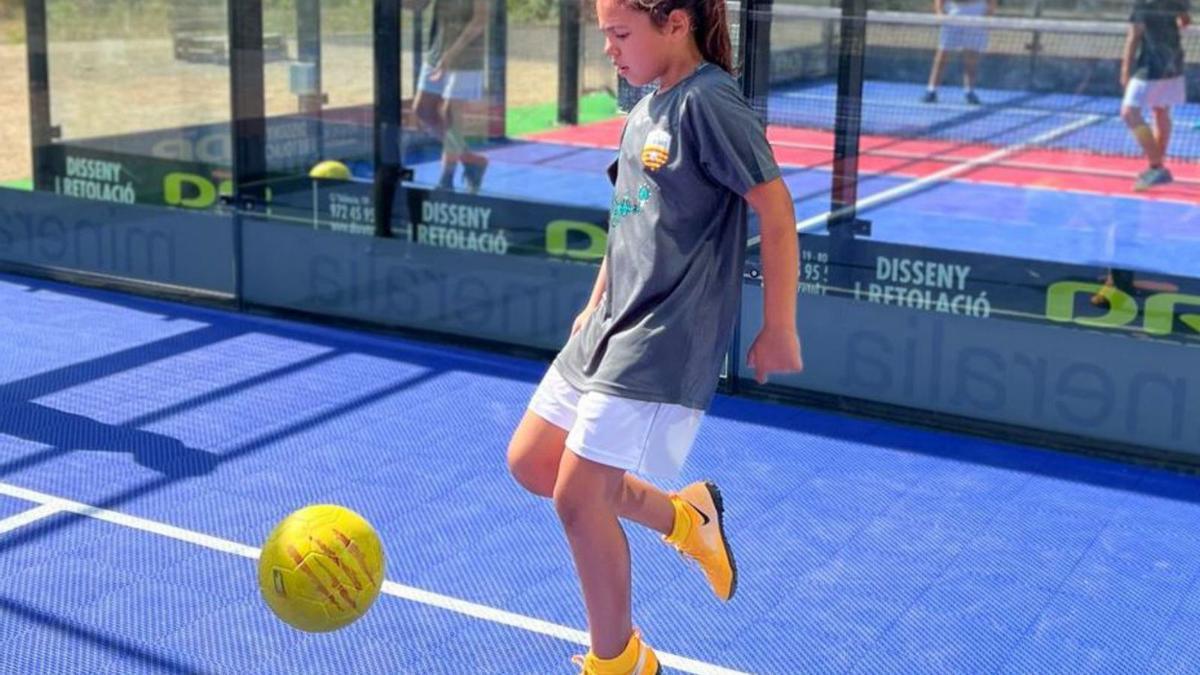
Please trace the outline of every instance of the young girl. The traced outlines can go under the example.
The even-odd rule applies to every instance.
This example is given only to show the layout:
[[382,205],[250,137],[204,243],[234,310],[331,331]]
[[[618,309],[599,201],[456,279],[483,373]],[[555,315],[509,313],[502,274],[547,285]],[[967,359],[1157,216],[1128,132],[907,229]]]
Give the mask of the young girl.
[[575,321],[571,336],[538,388],[507,450],[510,469],[521,486],[552,499],[571,547],[588,615],[591,650],[580,662],[586,675],[658,673],[658,659],[632,626],[630,557],[620,517],[659,531],[666,541],[698,562],[717,596],[727,601],[736,591],[736,568],[723,530],[723,502],[715,485],[701,481],[670,495],[634,476],[631,471],[674,477],[682,466],[715,388],[733,329],[741,290],[746,236],[746,202],[754,208],[761,220],[765,321],[747,356],[761,383],[772,373],[799,371],[802,365],[794,315],[799,261],[793,204],[772,156],[761,121],[745,101],[733,76],[724,0],[597,0],[598,21],[606,39],[606,53],[626,80],[637,87],[657,80],[658,90],[638,103],[625,121],[619,157],[609,172],[615,184],[608,246],[589,303]]

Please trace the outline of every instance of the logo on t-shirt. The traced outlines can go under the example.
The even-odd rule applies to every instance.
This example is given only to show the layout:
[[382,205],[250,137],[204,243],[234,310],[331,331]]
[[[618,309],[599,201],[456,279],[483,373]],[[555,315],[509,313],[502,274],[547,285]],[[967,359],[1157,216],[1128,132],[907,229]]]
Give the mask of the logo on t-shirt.
[[655,129],[648,134],[641,153],[641,159],[645,168],[652,171],[659,169],[668,162],[671,137],[667,131],[660,129]]
[[615,228],[623,220],[628,216],[640,213],[651,198],[652,193],[648,184],[643,183],[638,189],[636,197],[623,196],[618,198],[615,192],[610,212],[610,226]]

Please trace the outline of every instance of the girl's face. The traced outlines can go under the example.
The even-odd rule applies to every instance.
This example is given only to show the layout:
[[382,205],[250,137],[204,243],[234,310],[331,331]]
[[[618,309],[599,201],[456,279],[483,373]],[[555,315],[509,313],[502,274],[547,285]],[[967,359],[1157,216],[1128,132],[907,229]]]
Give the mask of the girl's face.
[[672,21],[661,29],[654,25],[648,13],[627,7],[618,0],[597,0],[596,5],[599,27],[605,38],[605,53],[617,68],[619,74],[633,86],[643,86],[659,78],[666,71],[672,43]]

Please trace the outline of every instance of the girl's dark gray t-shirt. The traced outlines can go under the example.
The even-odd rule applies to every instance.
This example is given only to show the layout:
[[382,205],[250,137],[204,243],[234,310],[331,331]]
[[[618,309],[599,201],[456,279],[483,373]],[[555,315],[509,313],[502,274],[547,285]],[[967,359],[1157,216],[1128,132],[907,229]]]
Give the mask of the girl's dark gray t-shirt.
[[600,304],[583,328],[566,343],[554,364],[571,386],[585,392],[599,392],[631,399],[676,404],[703,410],[710,404],[736,320],[745,255],[746,205],[743,197],[751,188],[780,176],[761,120],[744,99],[734,78],[717,66],[704,62],[694,73],[666,91],[647,95],[633,108],[625,122],[615,174],[607,250],[607,281]]

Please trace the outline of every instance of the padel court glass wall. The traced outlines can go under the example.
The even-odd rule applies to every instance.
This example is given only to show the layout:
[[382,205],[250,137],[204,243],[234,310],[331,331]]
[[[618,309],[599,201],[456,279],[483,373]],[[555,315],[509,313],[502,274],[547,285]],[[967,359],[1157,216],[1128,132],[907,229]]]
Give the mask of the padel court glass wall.
[[[603,171],[618,145],[623,111],[648,92],[620,82],[606,62],[591,3],[520,0],[26,0],[0,8],[4,158],[0,166],[0,257],[6,269],[250,309],[357,322],[546,357],[561,345],[595,278],[615,197]],[[1167,462],[1196,464],[1200,458],[1200,71],[1186,67],[1186,103],[1175,107],[1167,159],[1175,181],[1140,192],[1133,184],[1146,163],[1119,113],[1122,89],[1118,70],[1129,8],[1117,2],[1002,2],[994,16],[935,16],[923,2],[846,0],[830,4],[750,0],[727,4],[743,90],[762,115],[795,201],[801,249],[799,319],[807,371],[757,386],[742,363],[762,317],[758,229],[752,221],[743,308],[723,390],[974,432]],[[437,44],[451,44],[460,30],[474,65],[440,101],[418,91]],[[448,111],[476,174],[444,166],[445,128],[430,111]],[[1200,39],[1188,28],[1183,48],[1200,63]],[[943,63],[933,98],[928,92],[934,62]]]

